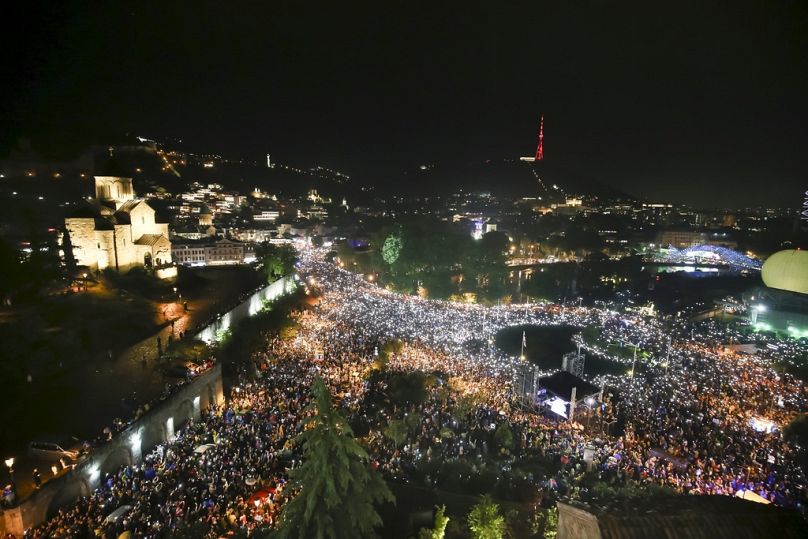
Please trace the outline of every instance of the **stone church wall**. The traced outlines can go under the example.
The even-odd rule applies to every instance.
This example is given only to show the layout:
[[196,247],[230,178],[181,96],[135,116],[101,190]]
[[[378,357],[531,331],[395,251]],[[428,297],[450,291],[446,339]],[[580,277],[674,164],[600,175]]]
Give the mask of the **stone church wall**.
[[125,272],[136,267],[143,267],[143,257],[138,258],[139,254],[137,247],[132,239],[131,225],[115,225],[115,239],[118,264],[118,271]]
[[96,235],[97,253],[98,261],[97,263],[98,269],[102,271],[109,267],[116,270],[115,262],[116,260],[115,255],[114,234],[112,230],[96,230],[95,235]]
[[[77,265],[86,266],[94,270],[102,271],[108,268],[123,272],[144,266],[148,253],[153,264],[159,266],[170,264],[172,260],[168,224],[155,222],[155,211],[144,200],[128,206],[128,223],[114,224],[114,230],[95,230],[96,218],[66,218],[65,223]],[[96,198],[104,203],[96,207],[96,211],[100,211],[101,219],[110,219],[105,228],[115,222],[124,220],[112,218],[114,212],[108,205],[113,201],[117,210],[125,202],[135,199],[131,178],[96,176]],[[136,243],[145,235],[164,236],[156,241],[151,237],[143,241],[144,245]]]
[[97,245],[95,230],[95,219],[91,218],[69,218],[65,220],[65,227],[69,235],[74,258],[77,265],[89,267],[94,270],[98,268]]
[[131,178],[126,178],[106,176],[95,176],[95,192],[97,200],[114,200],[116,203],[116,209],[125,201],[134,199],[134,192]]

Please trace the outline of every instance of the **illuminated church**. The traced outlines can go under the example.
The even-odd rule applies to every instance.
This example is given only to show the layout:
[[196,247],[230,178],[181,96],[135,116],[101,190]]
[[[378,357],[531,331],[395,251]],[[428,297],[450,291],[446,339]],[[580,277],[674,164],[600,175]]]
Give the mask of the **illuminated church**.
[[123,273],[135,268],[157,269],[172,264],[168,224],[155,222],[155,212],[144,199],[136,198],[132,183],[132,178],[115,175],[95,176],[95,199],[64,221],[73,258],[78,266],[84,266],[94,271],[110,269]]

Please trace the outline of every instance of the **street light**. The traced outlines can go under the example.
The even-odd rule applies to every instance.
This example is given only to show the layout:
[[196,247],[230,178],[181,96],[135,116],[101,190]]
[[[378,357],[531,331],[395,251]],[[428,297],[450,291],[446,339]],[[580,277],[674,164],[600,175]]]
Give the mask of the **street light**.
[[592,406],[594,405],[595,401],[592,397],[587,397],[585,401],[586,404],[588,408],[587,425],[587,429],[590,425],[591,418],[592,412]]
[[14,456],[9,458],[5,459],[4,463],[8,469],[11,481],[12,489],[14,491],[16,491],[16,486],[14,476],[14,472],[13,467],[15,460]]
[[630,372],[631,376],[630,376],[632,384],[634,379],[635,370],[637,354],[638,344],[634,344],[628,343],[629,345],[634,347],[634,350],[632,363],[632,367]]

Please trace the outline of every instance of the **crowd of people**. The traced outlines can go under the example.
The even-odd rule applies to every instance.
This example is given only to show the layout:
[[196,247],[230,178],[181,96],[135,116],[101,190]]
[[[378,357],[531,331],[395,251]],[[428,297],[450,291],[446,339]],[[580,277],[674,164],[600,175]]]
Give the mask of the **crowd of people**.
[[174,439],[156,447],[139,463],[121,468],[115,473],[102,478],[100,487],[73,506],[62,510],[50,520],[26,533],[27,538],[49,538],[118,537],[127,531],[133,537],[151,538],[176,537],[184,531],[188,537],[220,537],[238,532],[249,536],[257,529],[273,527],[277,522],[288,470],[295,462],[290,440],[296,433],[298,415],[309,399],[304,379],[313,380],[307,368],[292,362],[282,362],[258,384],[248,384],[234,388],[226,407],[207,409],[199,421],[193,421],[179,431]]
[[[488,345],[502,328],[519,325],[571,325],[581,328],[596,326],[613,342],[630,343],[644,350],[643,369],[620,376],[600,375],[591,377],[595,385],[610,387],[610,395],[591,412],[597,415],[596,426],[619,417],[620,436],[611,437],[575,429],[564,429],[565,443],[554,434],[552,452],[559,447],[574,448],[565,460],[571,465],[580,464],[585,446],[596,447],[593,466],[611,478],[664,485],[684,493],[735,495],[738,491],[750,491],[773,503],[805,509],[805,475],[795,463],[795,447],[782,439],[781,430],[791,419],[808,410],[804,383],[774,369],[772,353],[746,354],[728,353],[721,347],[721,336],[715,323],[699,323],[688,326],[687,322],[595,308],[511,305],[491,307],[434,301],[394,294],[317,259],[307,264],[325,290],[323,310],[329,318],[348,320],[370,334],[409,342],[390,363],[394,369],[440,371],[461,381],[460,388],[475,390],[490,409],[513,420],[511,381],[520,361]],[[610,360],[627,364],[634,361],[631,355],[611,356],[604,350],[593,350]],[[538,430],[555,429],[558,422],[541,418]],[[429,439],[432,432],[415,432],[413,440]],[[469,342],[482,342],[485,346],[472,348]],[[447,428],[445,420],[435,428]]]
[[[471,476],[493,468],[505,472],[522,456],[547,461],[546,474],[522,476],[520,488],[537,496],[587,495],[582,473],[588,466],[600,481],[613,485],[659,485],[683,494],[733,495],[747,490],[774,504],[805,509],[805,477],[794,461],[794,449],[778,432],[788,420],[807,409],[804,383],[772,369],[770,357],[719,354],[703,340],[670,339],[669,327],[655,319],[594,308],[542,305],[489,307],[429,300],[392,293],[329,262],[319,250],[308,250],[301,253],[300,276],[320,302],[296,315],[296,335],[267,337],[265,346],[251,358],[251,366],[222,409],[211,409],[137,464],[104,478],[98,490],[28,533],[27,537],[116,537],[127,531],[135,537],[168,537],[187,526],[202,526],[204,538],[274,527],[288,493],[284,491],[289,472],[299,460],[300,449],[292,443],[315,376],[321,376],[371,455],[371,464],[389,480],[447,487],[458,482],[445,464],[462,463]],[[511,382],[522,360],[508,356],[492,345],[495,333],[507,327],[523,324],[597,326],[632,343],[641,340],[650,354],[643,371],[619,376],[601,375],[590,380],[606,388],[599,402],[585,408],[578,421],[569,421],[539,407],[531,410],[515,405]],[[417,371],[431,375],[419,402],[396,400],[389,391],[393,378]],[[388,342],[402,343],[381,362]],[[107,518],[119,507],[131,507],[119,518]],[[390,430],[394,421],[404,426],[397,435]]]

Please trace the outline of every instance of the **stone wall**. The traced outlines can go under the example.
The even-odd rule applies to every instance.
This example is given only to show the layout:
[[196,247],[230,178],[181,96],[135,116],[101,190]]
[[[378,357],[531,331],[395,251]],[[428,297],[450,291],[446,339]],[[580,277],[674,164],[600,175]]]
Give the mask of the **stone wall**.
[[172,262],[171,245],[167,232],[160,238],[157,241],[151,248],[152,261],[156,264],[167,264]]
[[208,343],[217,342],[224,332],[235,326],[241,320],[255,314],[262,309],[265,301],[269,301],[292,291],[295,286],[295,277],[288,275],[268,285],[255,293],[231,310],[221,315],[212,323],[197,334],[196,338]]
[[69,235],[73,256],[77,265],[89,267],[93,269],[97,269],[97,244],[95,232],[95,219],[91,217],[89,218],[69,218],[65,219],[65,227]]
[[132,229],[131,234],[136,240],[145,234],[159,234],[163,233],[162,227],[159,227],[155,221],[155,212],[144,200],[129,211],[129,216]]
[[[117,271],[124,272],[136,267],[142,267],[144,262],[142,256],[138,261],[139,251],[132,238],[132,227],[126,224],[115,224],[114,229],[115,255],[117,258]],[[112,266],[116,266],[113,262]]]
[[58,478],[50,481],[15,508],[5,510],[0,517],[0,533],[11,533],[21,537],[25,529],[35,526],[57,513],[60,508],[74,503],[79,497],[88,495],[100,486],[105,474],[115,472],[120,466],[139,463],[144,455],[157,445],[173,438],[176,432],[192,419],[198,419],[204,410],[224,402],[221,365],[217,364],[210,370],[187,384],[166,400],[158,404],[125,430],[115,435],[109,443],[95,449],[89,457],[77,464],[73,470]]
[[[25,530],[40,523],[56,514],[59,508],[70,505],[80,497],[87,495],[99,487],[105,474],[113,472],[121,466],[140,462],[143,455],[159,444],[174,437],[175,433],[190,419],[200,417],[201,412],[210,406],[224,403],[221,365],[217,364],[208,372],[198,377],[151,410],[103,446],[95,449],[91,456],[80,463],[72,470],[63,476],[50,481],[15,508],[5,510],[0,516],[0,533],[13,533],[20,537]],[[196,338],[208,342],[214,342],[221,332],[246,317],[256,314],[263,306],[264,302],[290,292],[295,288],[295,277],[289,274],[256,292],[232,310],[224,314],[197,334]],[[108,231],[111,240],[112,231]]]
[[114,231],[110,230],[96,230],[95,234],[97,245],[97,270],[103,270],[109,267],[116,270],[116,261],[114,239]]

